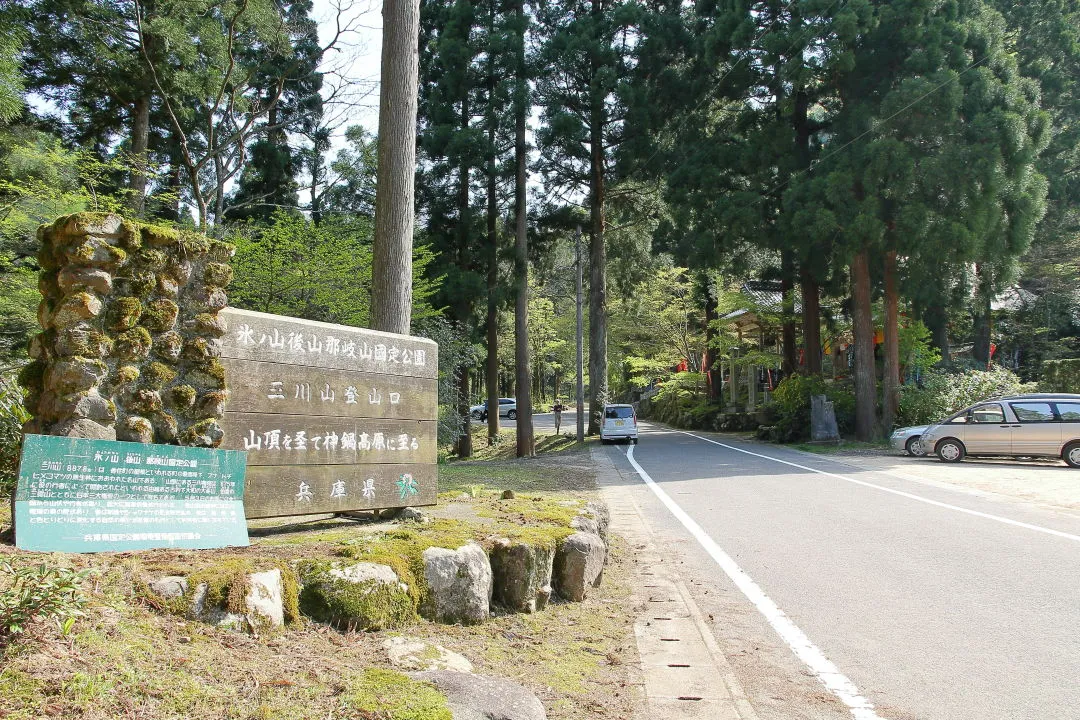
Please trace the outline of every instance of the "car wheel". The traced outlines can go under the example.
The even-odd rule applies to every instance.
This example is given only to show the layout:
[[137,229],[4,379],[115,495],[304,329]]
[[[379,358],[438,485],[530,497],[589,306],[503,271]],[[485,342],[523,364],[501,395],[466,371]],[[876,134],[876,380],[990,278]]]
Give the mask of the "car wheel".
[[638,443],[638,438],[633,438],[631,441],[633,445],[637,445]]
[[515,410],[510,410],[507,414],[507,419],[512,420],[516,420],[517,415],[517,411]]
[[1070,466],[1074,468],[1080,468],[1080,442],[1076,441],[1067,444],[1064,449],[1062,455],[1062,459]]
[[486,421],[488,417],[487,411],[486,412],[480,413],[479,418],[481,421]]
[[921,436],[914,436],[906,442],[905,448],[908,455],[917,457],[922,456],[926,453],[922,447]]
[[472,417],[477,420],[483,420],[484,418],[483,414],[479,411],[475,411],[471,413]]
[[937,457],[944,462],[953,463],[962,461],[966,455],[966,451],[963,445],[959,440],[952,438],[946,438],[938,443],[935,450]]

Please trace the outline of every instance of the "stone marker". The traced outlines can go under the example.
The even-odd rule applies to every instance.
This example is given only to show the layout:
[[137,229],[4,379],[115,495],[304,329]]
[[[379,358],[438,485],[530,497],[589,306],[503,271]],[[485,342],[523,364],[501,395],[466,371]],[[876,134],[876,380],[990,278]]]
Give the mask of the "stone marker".
[[816,442],[839,442],[840,438],[836,420],[833,402],[828,400],[825,395],[816,395],[811,397],[811,441]]

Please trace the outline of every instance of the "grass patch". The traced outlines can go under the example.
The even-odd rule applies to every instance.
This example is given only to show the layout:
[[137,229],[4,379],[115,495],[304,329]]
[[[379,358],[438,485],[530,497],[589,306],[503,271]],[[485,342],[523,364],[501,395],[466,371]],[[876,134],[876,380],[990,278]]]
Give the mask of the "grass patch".
[[364,671],[352,684],[345,697],[345,706],[368,714],[361,717],[391,718],[395,720],[452,720],[452,715],[444,697],[430,684],[413,680],[399,672],[372,668]]
[[878,453],[889,450],[890,446],[887,441],[871,442],[864,442],[849,440],[843,440],[838,444],[815,444],[807,442],[793,443],[786,446],[794,449],[812,453],[825,455],[849,452],[867,452]]

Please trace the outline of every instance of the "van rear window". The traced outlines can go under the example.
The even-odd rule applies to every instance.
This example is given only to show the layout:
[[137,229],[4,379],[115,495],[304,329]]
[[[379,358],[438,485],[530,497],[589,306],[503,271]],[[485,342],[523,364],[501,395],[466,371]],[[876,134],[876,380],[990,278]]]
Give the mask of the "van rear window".
[[1069,422],[1080,422],[1080,403],[1055,403],[1059,414],[1062,421]]
[[1053,422],[1055,418],[1052,409],[1048,403],[1011,403],[1011,406],[1018,420],[1022,423]]
[[633,417],[633,407],[608,407],[605,412],[605,419],[627,419]]

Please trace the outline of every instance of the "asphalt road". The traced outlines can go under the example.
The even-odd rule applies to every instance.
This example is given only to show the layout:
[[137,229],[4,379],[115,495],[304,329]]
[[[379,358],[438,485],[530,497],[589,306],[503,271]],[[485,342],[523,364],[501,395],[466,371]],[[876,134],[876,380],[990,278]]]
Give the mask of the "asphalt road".
[[[663,534],[672,562],[683,563],[697,600],[713,619],[713,630],[763,720],[855,718],[966,720],[1080,719],[1080,515],[1014,499],[993,499],[959,488],[944,487],[771,446],[746,443],[707,433],[686,434],[644,426],[639,445],[633,449],[634,468],[623,445],[605,448],[648,521]],[[637,468],[652,479],[660,493],[649,491]]]

